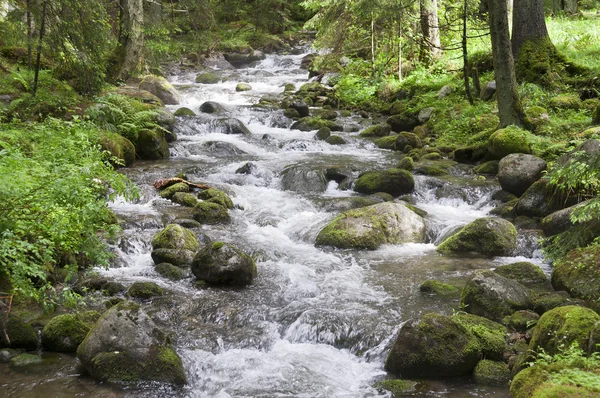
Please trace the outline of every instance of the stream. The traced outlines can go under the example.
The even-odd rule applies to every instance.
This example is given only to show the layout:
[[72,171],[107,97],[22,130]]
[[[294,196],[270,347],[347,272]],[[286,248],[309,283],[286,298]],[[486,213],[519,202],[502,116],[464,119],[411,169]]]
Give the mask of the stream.
[[[336,119],[347,130],[339,133],[348,144],[336,146],[313,139],[314,133],[288,129],[292,122],[281,112],[251,106],[265,95],[281,98],[284,83],[294,83],[297,89],[308,80],[308,71],[300,69],[301,55],[271,55],[253,67],[219,72],[230,79],[213,85],[195,84],[193,71],[169,77],[182,95],[181,105],[196,111],[204,101],[216,101],[225,107],[226,116],[239,119],[251,130],[251,135],[228,135],[216,131],[209,115],[178,118],[176,130],[179,139],[171,144],[171,159],[157,162],[139,162],[122,171],[140,187],[143,197],[134,203],[119,201],[111,205],[123,223],[124,235],[114,247],[118,257],[114,268],[97,270],[127,286],[136,281],[154,281],[170,292],[146,308],[158,325],[174,332],[176,348],[183,360],[189,383],[183,390],[173,391],[159,385],[125,390],[96,383],[81,375],[74,356],[58,355],[53,364],[28,373],[1,367],[0,386],[12,397],[145,397],[166,396],[199,397],[387,397],[372,385],[388,376],[382,367],[401,323],[430,311],[451,314],[459,302],[421,294],[418,285],[431,278],[461,286],[474,271],[518,261],[532,261],[549,273],[537,250],[536,237],[520,230],[515,257],[494,258],[443,256],[434,251],[441,238],[455,228],[487,215],[496,205],[490,196],[500,188],[495,180],[478,181],[463,164],[452,167],[450,178],[415,176],[416,188],[410,199],[427,213],[429,244],[386,245],[374,251],[342,250],[314,246],[315,235],[337,215],[346,198],[359,195],[350,190],[341,190],[333,180],[321,193],[284,191],[280,173],[290,164],[312,168],[335,167],[351,171],[355,179],[361,171],[394,167],[399,153],[380,149],[357,134],[373,122],[356,115]],[[252,285],[243,289],[197,288],[193,277],[174,283],[157,275],[150,254],[152,236],[180,214],[183,208],[158,196],[151,183],[157,179],[174,176],[183,172],[189,180],[207,183],[229,193],[237,208],[230,211],[232,223],[204,226],[200,232],[212,239],[234,244],[257,258],[258,276]],[[424,391],[416,396],[439,397],[509,397],[508,388],[479,386],[467,377],[449,380],[426,381]],[[235,173],[249,161],[255,165],[251,174]],[[250,83],[252,91],[235,92],[238,82]]]

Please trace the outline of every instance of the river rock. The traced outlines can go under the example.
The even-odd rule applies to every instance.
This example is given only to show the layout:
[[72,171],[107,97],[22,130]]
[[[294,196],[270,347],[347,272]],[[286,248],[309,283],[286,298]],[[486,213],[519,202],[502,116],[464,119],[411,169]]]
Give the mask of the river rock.
[[145,129],[140,131],[135,146],[137,156],[143,160],[156,160],[165,159],[170,157],[170,153],[167,140],[163,131],[155,130]]
[[484,270],[476,273],[466,284],[461,295],[461,305],[469,313],[481,316],[496,321],[501,321],[503,317],[510,315],[519,310],[533,309],[533,296],[529,289],[517,282],[502,276],[492,271]]
[[530,350],[535,352],[542,348],[547,354],[558,354],[563,347],[569,347],[573,342],[577,342],[581,348],[589,353],[599,351],[598,347],[588,345],[590,342],[591,333],[595,326],[600,320],[600,315],[588,308],[577,306],[561,306],[553,309],[543,314],[535,326],[529,346]]
[[214,125],[219,129],[221,133],[225,134],[242,135],[251,135],[250,131],[239,119],[233,118],[220,118],[214,121]]
[[210,71],[206,72],[203,72],[198,74],[195,79],[195,82],[201,84],[218,84],[221,79],[221,78],[217,73]]
[[385,122],[391,126],[391,130],[398,133],[403,132],[412,131],[419,124],[418,120],[414,116],[404,115],[394,115],[389,117]]
[[480,94],[480,98],[484,101],[488,101],[491,100],[496,92],[497,87],[496,83],[497,82],[493,80],[488,82],[482,87]]
[[192,117],[196,116],[195,112],[189,108],[185,107],[181,107],[176,110],[174,114],[175,117]]
[[170,185],[160,190],[159,195],[163,198],[168,199],[172,199],[175,194],[178,193],[188,193],[190,190],[189,185],[185,184],[187,183],[180,182],[172,185]]
[[386,123],[381,123],[383,124],[377,124],[367,128],[367,129],[363,130],[360,134],[361,137],[384,137],[389,135],[391,131],[391,127],[390,125]]
[[200,248],[200,242],[193,232],[177,224],[170,224],[154,236],[152,243],[153,250],[151,254],[155,264],[167,262],[179,266],[185,266],[190,264],[194,252]]
[[164,294],[164,290],[154,282],[134,282],[129,288],[127,292],[127,296],[131,298],[135,298],[145,300],[155,297],[161,296]]
[[297,111],[299,117],[305,117],[309,116],[309,106],[303,101],[297,100],[293,102],[292,102],[289,107]]
[[[571,220],[571,216],[574,211],[590,204],[589,200],[552,213],[542,219],[541,226],[546,236],[552,236],[563,232],[573,227],[573,224]],[[600,233],[600,226],[598,220],[600,216],[596,215],[590,222],[580,223],[580,225],[585,225],[590,231],[590,236],[598,236]]]
[[235,88],[236,92],[243,92],[250,91],[252,90],[252,86],[250,84],[246,83],[238,83]]
[[347,144],[346,140],[344,140],[341,136],[337,135],[332,135],[326,139],[325,142],[331,145],[343,145]]
[[75,352],[77,348],[83,341],[93,325],[101,315],[95,311],[90,311],[80,314],[67,314],[59,315],[51,319],[49,323],[43,328],[41,336],[43,347],[49,351],[60,352]]
[[288,191],[310,193],[324,192],[326,190],[328,182],[323,170],[316,170],[307,166],[299,166],[295,165],[286,167],[282,173],[282,181],[284,190]]
[[483,357],[489,359],[499,361],[503,360],[507,346],[506,342],[507,330],[505,326],[484,317],[463,312],[459,312],[451,316],[453,320],[461,325],[477,338],[480,346]]
[[517,196],[521,196],[531,185],[542,177],[542,173],[547,167],[546,162],[542,159],[533,155],[523,154],[511,154],[501,159],[498,168],[498,180],[503,190],[512,193]]
[[131,141],[117,133],[102,131],[100,134],[99,140],[103,150],[110,152],[110,154],[120,160],[125,166],[129,166],[135,162],[136,158],[136,149],[134,145]]
[[[233,144],[228,142],[222,141],[208,141],[200,145],[201,150],[200,153],[211,153],[217,156],[234,156],[241,155],[246,153]],[[190,146],[190,149],[195,148]]]
[[416,134],[407,132],[400,132],[396,138],[395,148],[400,151],[407,152],[406,147],[410,146],[411,150],[415,148],[422,148],[422,143]]
[[162,249],[154,249],[151,253],[151,257],[154,263],[154,264],[169,263],[179,267],[186,267],[190,265],[193,259],[194,252],[188,250],[180,249]]
[[489,137],[487,149],[492,156],[497,159],[501,159],[506,156],[515,153],[530,154],[532,150],[533,135],[529,132],[523,129],[514,126],[510,126],[505,128],[498,130]]
[[139,305],[129,301],[125,301],[118,304],[108,310],[95,324],[77,350],[77,356],[86,370],[95,378],[102,381],[117,383],[162,382],[180,386],[187,382],[181,359],[170,345],[166,336],[142,309]]
[[331,129],[327,127],[321,127],[317,132],[314,137],[317,140],[323,141],[330,137],[331,135]]
[[164,78],[158,76],[150,75],[143,78],[139,85],[139,89],[148,91],[153,94],[157,97],[166,105],[175,105],[179,104],[180,100],[179,94],[175,88]]
[[211,101],[206,101],[200,106],[199,111],[203,113],[214,114],[223,114],[227,113],[227,109],[221,104],[217,102]]
[[595,301],[600,299],[600,247],[596,246],[589,246],[584,248],[579,248],[571,251],[563,258],[555,262],[552,274],[551,281],[555,290],[564,290],[570,293],[574,297]]
[[477,384],[492,386],[503,386],[507,385],[510,379],[510,371],[507,364],[501,361],[492,361],[488,359],[479,361],[473,372],[473,376]]
[[[31,323],[27,321],[20,316],[10,313],[4,327],[5,332],[0,334],[0,348],[22,348],[28,350],[34,350],[38,348],[38,333]],[[9,337],[10,343],[6,339],[5,333]]]
[[421,319],[410,320],[401,327],[394,344],[385,362],[385,369],[391,373],[405,377],[429,377],[434,378],[459,376],[469,374],[477,364],[481,356],[481,352],[477,339],[462,326],[450,317],[432,313],[424,315]]
[[518,262],[500,266],[493,270],[500,275],[518,282],[524,285],[530,285],[543,284],[548,282],[548,279],[540,267],[528,262]]
[[242,166],[235,171],[236,174],[242,174],[251,175],[257,168],[256,164],[255,164],[251,162],[247,162]]
[[230,53],[224,54],[224,58],[231,64],[236,68],[241,68],[247,66],[253,62],[264,60],[266,56],[263,52],[256,50],[246,53]]
[[191,193],[181,192],[177,192],[171,197],[171,201],[185,207],[193,207],[197,205],[198,201],[195,195]]
[[540,179],[532,185],[527,190],[519,199],[516,209],[517,215],[532,217],[544,217],[554,212],[562,209],[569,205],[569,203],[565,203],[565,197],[548,186],[548,180],[544,179]]
[[204,201],[199,203],[194,207],[193,219],[202,224],[216,224],[224,222],[229,222],[231,218],[226,207],[218,203],[208,201]]
[[210,202],[218,204],[228,209],[234,209],[234,204],[230,197],[222,191],[218,189],[214,188],[208,188],[210,189],[203,190],[198,193],[198,198],[207,202]]
[[232,245],[221,242],[215,242],[207,245],[195,255],[192,265],[192,272],[196,278],[211,284],[223,286],[245,286],[251,284],[257,273],[256,265],[254,261],[251,257]]
[[405,194],[411,193],[414,189],[415,184],[414,179],[411,173],[405,170],[399,169],[391,169],[383,171],[369,171],[361,174],[354,185],[354,191],[365,194],[373,194],[379,192],[383,192],[391,194],[393,196],[399,196]]
[[425,224],[422,218],[401,203],[384,202],[374,205],[348,211],[341,214],[320,231],[316,238],[316,245],[323,245],[341,248],[375,249],[384,244],[398,244],[410,242],[425,242]]
[[508,221],[498,218],[487,217],[478,219],[460,229],[455,233],[447,238],[438,246],[437,250],[442,253],[457,252],[475,252],[486,255],[497,256],[503,256],[510,255],[512,251],[516,248],[516,229],[513,224]]

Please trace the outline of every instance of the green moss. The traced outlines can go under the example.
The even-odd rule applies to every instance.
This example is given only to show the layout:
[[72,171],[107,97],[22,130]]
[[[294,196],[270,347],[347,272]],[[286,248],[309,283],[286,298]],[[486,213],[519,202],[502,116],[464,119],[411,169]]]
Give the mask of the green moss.
[[438,296],[449,297],[459,297],[461,291],[456,287],[449,284],[434,280],[427,280],[420,285],[419,290],[424,293],[434,294]]
[[397,166],[398,169],[402,169],[404,170],[411,171],[413,170],[415,166],[413,158],[409,156],[406,156],[400,160]]
[[156,234],[152,240],[152,245],[153,249],[157,249],[161,248],[166,249],[180,249],[192,251],[198,250],[200,246],[200,243],[194,232],[185,228],[178,224],[168,224],[163,230]]
[[197,83],[204,84],[214,84],[218,83],[221,79],[220,78],[216,73],[212,72],[204,72],[199,74],[198,74],[195,79],[196,84]]
[[424,218],[425,217],[429,214],[425,211],[409,203],[404,203],[405,206],[418,215]]
[[480,218],[467,225],[454,234],[447,238],[438,246],[437,250],[442,253],[459,252],[475,252],[486,255],[508,255],[516,246],[516,228],[510,222],[495,218]]
[[236,92],[240,92],[251,91],[252,89],[251,85],[250,85],[246,83],[238,83],[235,88]]
[[554,109],[568,109],[577,110],[581,107],[581,103],[580,99],[577,95],[573,94],[565,94],[563,95],[559,95],[552,98],[549,103],[550,107]]
[[361,132],[360,135],[362,137],[385,137],[389,135],[391,131],[391,126],[385,123],[381,124],[379,124],[369,127]]
[[557,290],[565,290],[575,297],[583,299],[596,300],[600,299],[600,285],[597,280],[600,280],[600,245],[593,245],[588,247],[573,250],[569,252],[565,258],[555,262],[552,277],[552,285]]
[[576,306],[565,306],[555,308],[543,314],[539,320],[534,330],[530,344],[530,348],[533,352],[542,347],[547,353],[552,354],[558,353],[561,346],[569,347],[574,341],[578,343],[580,347],[588,347],[590,333],[597,321],[600,321],[600,316],[592,310],[587,308]]
[[24,353],[18,355],[14,357],[10,360],[10,365],[16,367],[22,367],[26,366],[42,364],[44,362],[42,358],[38,355]]
[[100,143],[103,149],[108,151],[113,156],[121,161],[123,165],[128,166],[134,163],[136,156],[135,146],[126,138],[116,133],[103,131],[100,136]]
[[487,143],[479,143],[472,145],[458,148],[454,150],[453,155],[454,160],[461,163],[472,163],[477,162],[481,160],[487,155],[488,151],[488,147]]
[[454,321],[460,324],[477,338],[484,358],[493,360],[502,361],[506,349],[506,329],[503,325],[480,316],[464,313],[460,313],[453,316]]
[[185,117],[192,116],[196,116],[195,112],[192,110],[186,107],[182,107],[180,108],[179,108],[175,111],[174,116],[179,117]]
[[495,269],[495,272],[507,278],[515,280],[523,284],[528,285],[542,284],[547,282],[548,280],[540,267],[528,262],[518,262],[500,266]]
[[[597,391],[591,391],[584,387],[568,385],[556,385],[548,383],[539,387],[531,398],[596,398],[600,397],[600,393]],[[592,378],[600,378],[600,376],[590,373],[589,373]]]
[[490,214],[499,216],[503,218],[509,219],[513,219],[516,214],[516,208],[520,199],[516,198],[508,201],[509,202],[502,203],[495,208],[490,211]]
[[33,350],[37,348],[38,342],[38,336],[34,327],[19,316],[11,314],[6,323],[6,333],[10,339],[10,345],[5,339],[4,333],[0,333],[0,347],[23,348],[29,350]]
[[542,293],[537,296],[534,301],[534,309],[537,314],[542,314],[552,309],[557,307],[571,305],[576,304],[576,300],[571,299],[568,293],[564,291],[559,292],[548,292]]
[[497,131],[491,135],[488,144],[488,150],[495,158],[500,159],[507,155],[514,153],[521,153],[528,154],[532,153],[532,145],[533,141],[531,133],[527,131],[514,126],[510,126]]
[[203,200],[207,202],[219,204],[227,209],[233,209],[234,205],[230,197],[222,191],[214,188],[209,188],[211,189],[201,191],[198,195],[198,198]]
[[327,143],[331,145],[343,145],[347,143],[341,136],[335,135],[331,135],[324,141]]
[[[419,166],[415,168],[414,172],[417,174],[425,175],[430,176],[439,176],[448,175],[449,173],[447,169],[434,165],[419,165]],[[427,155],[424,157],[427,158]]]
[[530,329],[536,325],[540,317],[537,313],[530,311],[526,310],[522,310],[516,312],[510,316],[504,318],[502,322],[511,328],[516,331],[524,332]]
[[438,160],[442,159],[442,157],[440,153],[436,152],[432,152],[424,155],[423,158],[425,160]]
[[226,222],[230,221],[230,216],[227,210],[227,208],[219,204],[208,201],[204,201],[197,204],[194,208],[194,220],[200,223],[205,224],[214,224],[222,222]]
[[186,193],[190,191],[190,189],[188,185],[184,183],[177,183],[173,185],[172,185],[161,190],[159,194],[162,198],[169,199],[173,197],[175,193],[180,192],[184,192]]
[[474,168],[475,173],[479,174],[490,175],[497,175],[498,173],[499,165],[499,161],[497,160],[493,160],[481,164]]
[[222,242],[214,242],[212,245],[212,250],[215,251],[221,249],[224,245],[224,243]]
[[66,314],[54,317],[42,330],[42,345],[50,351],[63,352],[75,352],[91,328],[91,322],[75,314]]
[[507,365],[504,362],[494,361],[484,359],[480,361],[475,368],[473,374],[475,381],[479,384],[493,386],[500,386],[507,385],[510,378],[510,372]]
[[155,130],[145,129],[140,132],[135,146],[137,155],[142,159],[147,160],[157,160],[169,158],[170,154],[169,148],[163,131]]
[[186,272],[182,269],[174,265],[167,263],[161,263],[155,266],[155,270],[163,277],[173,281],[178,281],[187,278]]
[[519,55],[515,62],[516,79],[538,84],[545,87],[554,87],[560,84],[564,79],[565,69],[578,73],[574,68],[573,64],[568,63],[564,57],[559,53],[549,39],[545,39],[530,40],[523,43],[519,51]]
[[[422,142],[416,134],[407,132],[400,132],[396,138],[396,149],[405,152],[410,152],[413,148],[422,148]],[[411,148],[407,150],[407,147]]]
[[375,217],[372,218],[373,222],[371,226],[373,233],[356,235],[341,226],[344,220],[349,217],[364,217],[363,208],[347,212],[337,217],[323,229],[319,233],[316,238],[315,244],[319,246],[331,246],[339,248],[347,248],[368,249],[373,250],[385,243],[385,235],[377,231],[381,231],[386,227],[382,221]]
[[354,190],[357,192],[367,194],[371,194],[379,192],[385,192],[390,194],[396,196],[412,192],[414,188],[414,179],[411,173],[405,170],[397,169],[392,169],[385,171],[371,171],[361,174],[354,185]]
[[172,201],[185,207],[193,207],[197,205],[198,204],[198,200],[194,194],[185,192],[176,192],[171,198]]
[[411,380],[391,379],[376,382],[374,386],[381,393],[389,392],[392,394],[392,398],[398,398],[403,397],[408,395],[412,395],[420,390],[425,390],[423,383]]
[[303,131],[307,131],[318,130],[325,127],[329,128],[332,131],[340,131],[344,128],[338,125],[334,122],[330,120],[326,120],[319,117],[313,117],[310,116],[302,118],[292,125],[292,129],[295,129]]
[[127,292],[127,294],[129,297],[141,299],[149,299],[155,297],[164,295],[164,290],[159,286],[155,283],[151,282],[134,282],[130,287]]

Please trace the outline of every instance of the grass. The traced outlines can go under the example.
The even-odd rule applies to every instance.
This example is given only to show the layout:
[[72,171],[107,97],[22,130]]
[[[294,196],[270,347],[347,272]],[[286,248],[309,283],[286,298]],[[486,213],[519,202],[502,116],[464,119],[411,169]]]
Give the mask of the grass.
[[551,38],[558,50],[572,60],[581,65],[591,69],[597,73],[600,73],[600,16],[596,14],[596,11],[590,11],[577,18],[570,18],[563,16],[547,19],[547,27]]

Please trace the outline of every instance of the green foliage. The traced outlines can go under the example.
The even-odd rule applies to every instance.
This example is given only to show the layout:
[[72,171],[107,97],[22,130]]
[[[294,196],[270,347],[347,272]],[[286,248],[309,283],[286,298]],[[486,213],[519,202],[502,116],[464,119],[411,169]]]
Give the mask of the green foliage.
[[[99,131],[93,125],[77,120],[66,122],[50,119],[43,124],[23,125],[18,124],[4,125],[0,137],[0,276],[8,278],[11,283],[12,291],[19,296],[33,298],[46,304],[52,304],[56,298],[53,288],[46,279],[46,275],[57,267],[66,267],[75,272],[78,266],[107,264],[109,255],[103,242],[103,236],[115,233],[117,229],[112,214],[107,206],[107,201],[118,195],[133,197],[135,192],[124,176],[114,172],[106,153],[99,150],[97,143]],[[64,288],[63,292],[68,298],[73,298],[72,291]]]
[[101,129],[120,134],[134,143],[137,141],[139,135],[142,130],[160,130],[166,133],[167,131],[157,123],[159,115],[157,111],[149,109],[147,105],[130,97],[114,94],[110,94],[96,99],[96,105],[89,107],[85,113],[86,118],[92,121]]

